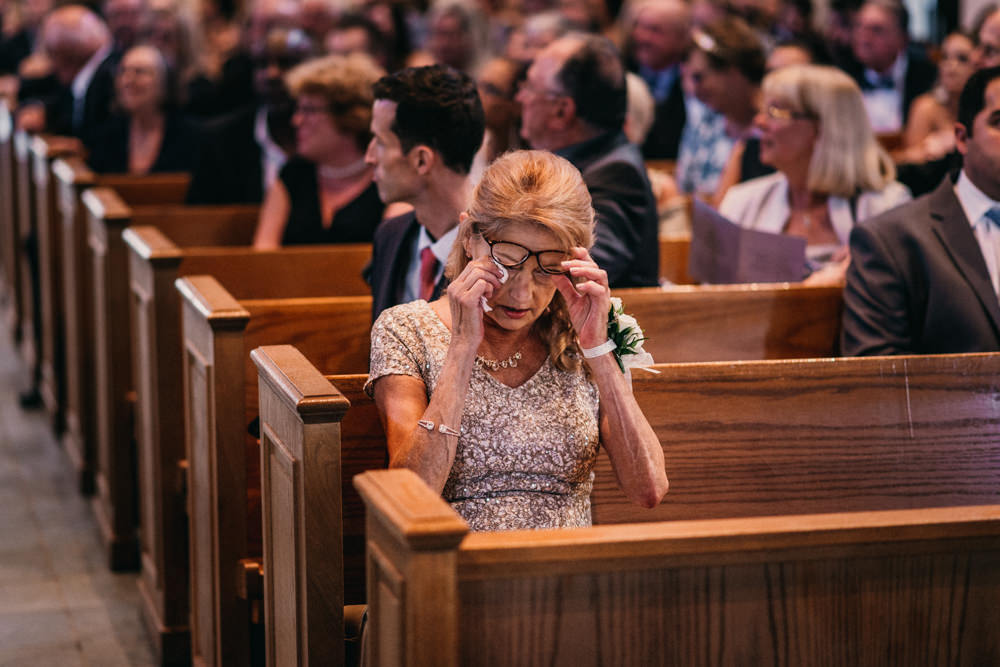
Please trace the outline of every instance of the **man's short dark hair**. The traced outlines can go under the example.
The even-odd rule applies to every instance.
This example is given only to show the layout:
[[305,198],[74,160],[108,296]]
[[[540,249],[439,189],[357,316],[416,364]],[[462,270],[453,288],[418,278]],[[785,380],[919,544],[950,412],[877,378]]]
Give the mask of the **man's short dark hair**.
[[692,32],[694,48],[704,53],[711,67],[715,70],[724,70],[734,68],[749,81],[754,84],[760,84],[765,73],[766,65],[766,56],[763,43],[755,31],[743,20],[737,17],[724,17]]
[[957,118],[957,122],[964,126],[968,135],[971,136],[973,132],[974,119],[985,106],[985,93],[987,88],[993,80],[1000,78],[1000,66],[978,70],[968,79],[960,95]]
[[474,80],[464,73],[443,65],[407,68],[382,78],[374,86],[375,99],[395,102],[397,106],[392,130],[398,137],[405,153],[418,145],[426,145],[438,153],[447,167],[453,171],[464,174],[469,172],[473,159],[483,140],[485,121],[483,109]]
[[594,128],[605,130],[620,130],[623,126],[626,112],[627,98],[624,66],[618,50],[610,40],[602,36],[587,34],[571,37],[580,42],[580,46],[565,62],[555,78],[567,95],[573,99],[578,117]]

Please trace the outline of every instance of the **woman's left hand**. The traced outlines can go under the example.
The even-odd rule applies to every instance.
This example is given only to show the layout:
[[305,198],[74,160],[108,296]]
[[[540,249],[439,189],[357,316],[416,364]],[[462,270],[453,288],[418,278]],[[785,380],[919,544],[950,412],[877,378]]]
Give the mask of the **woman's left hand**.
[[[607,341],[608,315],[610,307],[610,291],[606,272],[598,267],[585,248],[575,246],[571,251],[573,259],[563,262],[563,267],[569,271],[569,276],[561,275],[555,277],[555,283],[567,304],[571,321],[577,334],[581,347],[586,349],[598,346]],[[572,279],[579,281],[574,283]]]

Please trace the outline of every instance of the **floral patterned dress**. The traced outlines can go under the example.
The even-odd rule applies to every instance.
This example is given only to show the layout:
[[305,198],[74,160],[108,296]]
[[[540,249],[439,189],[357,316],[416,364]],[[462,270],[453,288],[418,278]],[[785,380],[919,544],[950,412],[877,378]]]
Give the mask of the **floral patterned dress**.
[[[591,524],[590,495],[593,483],[593,469],[599,448],[599,397],[597,388],[582,371],[562,372],[547,358],[539,370],[519,387],[510,387],[493,378],[484,368],[474,368],[466,398],[455,459],[442,495],[474,530],[508,530],[587,526]],[[371,395],[374,381],[386,375],[401,374],[421,378],[429,396],[435,391],[450,341],[450,332],[426,301],[419,300],[383,311],[373,327],[370,373],[366,389]]]

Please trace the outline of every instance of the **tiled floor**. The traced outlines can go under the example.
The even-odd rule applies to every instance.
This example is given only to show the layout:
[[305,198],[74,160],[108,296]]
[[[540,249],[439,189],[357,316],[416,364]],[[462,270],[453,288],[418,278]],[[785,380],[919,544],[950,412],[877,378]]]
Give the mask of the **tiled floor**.
[[107,568],[89,503],[77,493],[69,462],[53,435],[43,411],[25,412],[18,405],[17,396],[27,383],[27,374],[4,328],[0,328],[0,667],[17,667],[153,665],[153,653],[140,617],[139,597],[134,574],[112,574]]

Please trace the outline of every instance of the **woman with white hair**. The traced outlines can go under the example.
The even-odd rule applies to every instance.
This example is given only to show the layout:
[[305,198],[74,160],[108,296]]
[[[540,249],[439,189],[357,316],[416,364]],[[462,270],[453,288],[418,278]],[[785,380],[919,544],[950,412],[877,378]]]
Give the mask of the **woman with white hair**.
[[849,260],[847,249],[848,236],[855,223],[878,214],[911,199],[907,188],[895,181],[895,168],[890,158],[874,137],[857,84],[840,70],[828,66],[802,65],[778,69],[765,77],[762,89],[763,104],[754,121],[760,133],[760,161],[777,169],[777,173],[754,179],[730,188],[720,206],[720,213],[744,227],[806,238],[811,283],[841,283]]

